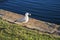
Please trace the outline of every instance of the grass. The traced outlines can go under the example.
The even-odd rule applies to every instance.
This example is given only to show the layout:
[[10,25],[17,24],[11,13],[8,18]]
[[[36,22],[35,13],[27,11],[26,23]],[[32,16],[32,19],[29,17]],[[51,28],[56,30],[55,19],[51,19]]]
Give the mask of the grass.
[[60,38],[56,38],[52,36],[52,37],[48,35],[42,34],[41,34],[36,30],[31,30],[21,26],[16,24],[12,24],[8,22],[3,20],[0,18],[0,40],[60,40]]

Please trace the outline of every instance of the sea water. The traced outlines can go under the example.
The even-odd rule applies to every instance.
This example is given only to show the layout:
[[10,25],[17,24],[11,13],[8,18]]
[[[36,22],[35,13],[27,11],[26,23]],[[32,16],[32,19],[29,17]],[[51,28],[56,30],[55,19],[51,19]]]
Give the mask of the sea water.
[[23,14],[23,15],[27,12],[31,13],[32,15],[30,17],[40,20],[46,21],[54,23],[60,24],[60,0],[5,0],[5,2],[0,2],[0,9],[2,9],[14,12],[21,14]]

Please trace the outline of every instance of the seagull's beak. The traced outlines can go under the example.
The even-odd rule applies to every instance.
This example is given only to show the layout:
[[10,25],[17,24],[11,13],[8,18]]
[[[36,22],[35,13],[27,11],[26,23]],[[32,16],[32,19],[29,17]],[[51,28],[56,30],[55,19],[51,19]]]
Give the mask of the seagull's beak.
[[31,15],[30,13],[29,15]]

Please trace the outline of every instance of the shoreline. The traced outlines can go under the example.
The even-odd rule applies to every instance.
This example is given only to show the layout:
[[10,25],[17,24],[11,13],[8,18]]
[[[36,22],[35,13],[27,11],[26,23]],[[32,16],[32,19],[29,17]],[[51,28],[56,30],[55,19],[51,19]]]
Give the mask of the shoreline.
[[[60,25],[54,24],[55,23],[50,23],[38,20],[34,19],[35,18],[30,18],[29,22],[25,24],[21,23],[17,23],[19,22],[15,23],[29,28],[38,30],[44,32],[51,33],[55,33],[53,32],[57,31],[57,29]],[[3,14],[2,18],[7,21],[10,22],[14,23],[14,22],[16,19],[24,17],[24,15],[19,14],[12,12],[4,10],[1,9],[0,12],[0,14]]]

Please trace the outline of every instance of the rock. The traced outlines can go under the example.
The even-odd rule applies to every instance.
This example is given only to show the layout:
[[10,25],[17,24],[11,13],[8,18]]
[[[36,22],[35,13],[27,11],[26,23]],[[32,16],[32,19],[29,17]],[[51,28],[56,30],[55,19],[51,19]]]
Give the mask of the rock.
[[41,31],[41,32],[45,32],[50,34],[53,33],[53,34],[57,32],[58,34],[57,29],[57,28],[60,26],[56,24],[43,21],[34,19],[35,18],[30,18],[29,22],[28,23],[24,23],[14,22],[15,20],[19,18],[24,17],[24,15],[19,14],[8,11],[2,10],[1,11],[0,15],[1,14],[5,15],[1,17],[9,22],[18,24],[31,29],[35,29]]

